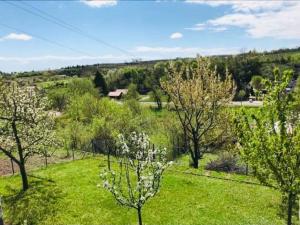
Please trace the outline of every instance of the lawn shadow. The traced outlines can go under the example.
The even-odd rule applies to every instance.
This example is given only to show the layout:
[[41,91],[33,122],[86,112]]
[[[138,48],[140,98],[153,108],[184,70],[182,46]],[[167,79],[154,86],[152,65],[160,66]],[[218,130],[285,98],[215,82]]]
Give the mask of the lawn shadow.
[[4,211],[5,221],[9,224],[38,224],[46,219],[55,215],[58,209],[57,204],[58,200],[63,197],[62,192],[53,181],[45,179],[38,179],[30,182],[30,186],[28,190],[24,192],[9,186],[6,187],[8,195],[4,196]]

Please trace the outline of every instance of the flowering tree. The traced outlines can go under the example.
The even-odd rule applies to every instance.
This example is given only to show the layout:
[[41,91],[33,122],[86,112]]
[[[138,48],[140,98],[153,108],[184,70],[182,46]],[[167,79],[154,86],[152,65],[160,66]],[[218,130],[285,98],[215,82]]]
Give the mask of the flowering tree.
[[275,68],[274,73],[275,83],[267,82],[266,84],[268,91],[264,101],[264,107],[254,114],[250,115],[243,111],[236,117],[235,125],[237,136],[241,147],[240,151],[243,158],[251,165],[255,175],[262,183],[275,186],[284,194],[288,197],[287,216],[287,224],[292,225],[292,210],[298,194],[300,194],[300,128],[299,113],[292,110],[292,98],[291,93],[287,93],[286,89],[293,75],[292,71],[287,70],[280,74],[279,70]]
[[45,99],[41,95],[34,87],[22,87],[17,83],[13,82],[11,83],[0,83],[0,150],[13,161],[18,165],[22,179],[23,189],[24,191],[28,189],[28,182],[25,164],[29,157],[35,154],[42,154],[46,148],[54,143],[54,133],[51,131],[54,125],[53,120],[49,119],[49,114],[44,110],[46,105]]
[[172,162],[167,162],[166,157],[166,150],[154,149],[150,147],[149,137],[143,133],[138,134],[133,132],[126,141],[123,135],[119,136],[120,147],[119,154],[119,169],[115,171],[113,170],[106,170],[100,175],[104,182],[104,187],[112,193],[115,198],[121,205],[136,209],[138,214],[139,224],[142,225],[142,207],[150,197],[154,197],[159,190],[161,178],[164,171],[170,164]]
[[192,142],[193,148],[189,149],[193,163],[193,168],[198,168],[199,164],[199,159],[203,158],[203,151],[205,148],[205,136],[217,126],[219,122],[218,119],[223,106],[231,101],[234,95],[235,89],[235,85],[230,75],[227,70],[223,80],[216,69],[211,69],[212,65],[208,58],[199,57],[195,64],[189,63],[184,63],[181,67],[175,64],[171,64],[166,79],[162,80],[161,85],[163,89],[169,96],[171,101],[174,105],[177,114],[188,142]]

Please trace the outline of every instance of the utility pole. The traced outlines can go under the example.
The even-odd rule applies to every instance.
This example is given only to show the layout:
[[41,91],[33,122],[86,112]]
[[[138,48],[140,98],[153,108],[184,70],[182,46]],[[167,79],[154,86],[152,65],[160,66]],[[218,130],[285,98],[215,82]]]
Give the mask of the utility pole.
[[3,216],[3,212],[2,208],[1,197],[0,198],[0,225],[4,225]]

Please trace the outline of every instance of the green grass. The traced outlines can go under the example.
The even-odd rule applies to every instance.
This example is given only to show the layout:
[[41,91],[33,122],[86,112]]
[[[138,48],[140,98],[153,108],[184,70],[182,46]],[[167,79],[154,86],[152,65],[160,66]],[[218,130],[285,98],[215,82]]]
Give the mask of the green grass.
[[[219,179],[203,176],[190,175],[183,173],[187,167],[187,157],[184,157],[180,166],[175,163],[166,173],[163,180],[161,190],[156,197],[147,202],[143,210],[144,224],[210,224],[221,225],[227,224],[268,225],[285,224],[277,215],[280,202],[280,194],[276,191],[266,187],[242,182],[244,176],[231,175],[229,179]],[[106,164],[103,157],[99,157],[52,165],[46,169],[40,169],[30,173],[39,178],[30,178],[30,182],[47,179],[52,181],[44,181],[42,188],[31,188],[35,193],[27,196],[36,206],[35,210],[42,213],[33,213],[31,215],[40,216],[37,224],[137,224],[136,212],[132,209],[125,208],[117,204],[112,195],[101,187],[96,186],[101,183],[99,173]],[[17,189],[21,187],[19,176],[0,178],[0,195],[8,196],[13,192],[6,187]],[[216,173],[219,178],[228,178],[226,174]],[[8,203],[4,207],[4,216],[8,208]],[[200,168],[197,173],[202,174],[204,168]],[[25,207],[29,214],[32,207]],[[50,216],[46,217],[44,212],[49,212]],[[189,168],[189,172],[195,170]]]

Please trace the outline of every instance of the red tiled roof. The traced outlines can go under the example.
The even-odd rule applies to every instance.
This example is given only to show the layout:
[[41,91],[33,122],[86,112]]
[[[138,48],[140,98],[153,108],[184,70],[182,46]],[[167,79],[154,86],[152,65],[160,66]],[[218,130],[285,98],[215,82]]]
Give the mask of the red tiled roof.
[[111,97],[119,97],[123,94],[127,94],[128,90],[126,89],[117,89],[117,90],[110,92],[109,92],[108,96]]

